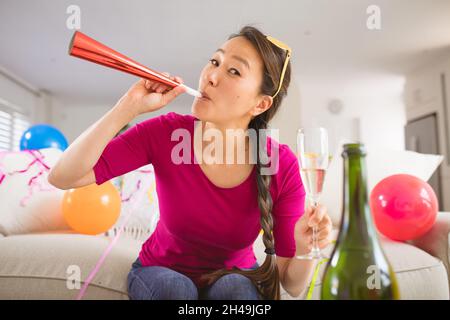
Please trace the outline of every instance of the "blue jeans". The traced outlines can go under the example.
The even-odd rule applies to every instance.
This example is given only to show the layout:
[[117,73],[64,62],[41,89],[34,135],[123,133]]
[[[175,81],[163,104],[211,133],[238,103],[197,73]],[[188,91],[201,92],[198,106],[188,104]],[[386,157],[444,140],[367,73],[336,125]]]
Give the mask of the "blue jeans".
[[[190,278],[167,267],[155,266],[143,267],[139,258],[133,263],[127,279],[128,293],[131,300],[260,300],[259,292],[249,278],[239,274],[228,274],[219,278],[216,282],[209,286],[199,289]],[[255,269],[259,267],[258,262],[250,269]]]

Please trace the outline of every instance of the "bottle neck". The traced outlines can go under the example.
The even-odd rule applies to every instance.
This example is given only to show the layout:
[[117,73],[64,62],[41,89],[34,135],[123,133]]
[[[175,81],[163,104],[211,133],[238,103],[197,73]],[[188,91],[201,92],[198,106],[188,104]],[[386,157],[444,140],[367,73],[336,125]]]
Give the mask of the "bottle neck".
[[344,202],[343,219],[341,229],[342,236],[345,236],[347,244],[351,244],[352,247],[361,245],[365,246],[369,244],[378,242],[376,230],[372,218],[368,200],[365,158],[364,154],[344,154]]

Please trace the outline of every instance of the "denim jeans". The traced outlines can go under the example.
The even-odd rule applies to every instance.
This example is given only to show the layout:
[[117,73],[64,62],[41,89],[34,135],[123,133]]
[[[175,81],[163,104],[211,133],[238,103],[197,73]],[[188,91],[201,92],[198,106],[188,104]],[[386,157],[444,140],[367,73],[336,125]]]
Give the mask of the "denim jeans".
[[[238,274],[228,274],[219,278],[216,282],[209,286],[199,289],[190,278],[167,267],[155,266],[143,267],[139,258],[133,263],[127,279],[128,293],[131,300],[259,300],[260,296],[254,284],[245,276]],[[260,266],[256,263],[250,269],[255,269]]]

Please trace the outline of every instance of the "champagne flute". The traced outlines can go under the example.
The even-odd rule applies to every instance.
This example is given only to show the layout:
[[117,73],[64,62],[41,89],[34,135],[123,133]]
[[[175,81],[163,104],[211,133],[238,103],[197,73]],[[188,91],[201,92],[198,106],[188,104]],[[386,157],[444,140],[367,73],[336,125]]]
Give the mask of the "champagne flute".
[[[314,127],[310,128],[303,128],[298,130],[297,135],[298,158],[300,163],[300,172],[306,193],[313,207],[317,207],[321,195],[326,172],[329,161],[328,138],[327,130],[320,127]],[[297,259],[317,259],[328,258],[320,249],[318,243],[318,231],[316,226],[312,228],[313,236],[313,242],[311,251],[308,254],[296,256]]]

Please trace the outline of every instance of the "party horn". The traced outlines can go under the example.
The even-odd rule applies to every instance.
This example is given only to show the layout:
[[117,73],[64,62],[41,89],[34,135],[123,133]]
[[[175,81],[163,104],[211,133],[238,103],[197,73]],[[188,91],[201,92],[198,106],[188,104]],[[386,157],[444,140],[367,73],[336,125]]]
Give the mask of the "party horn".
[[173,88],[179,85],[183,86],[186,90],[186,93],[196,97],[200,97],[202,96],[200,92],[185,85],[172,80],[163,74],[146,67],[141,64],[114,50],[78,31],[76,31],[71,40],[69,47],[69,55],[83,59],[112,68],[149,80],[162,83]]

